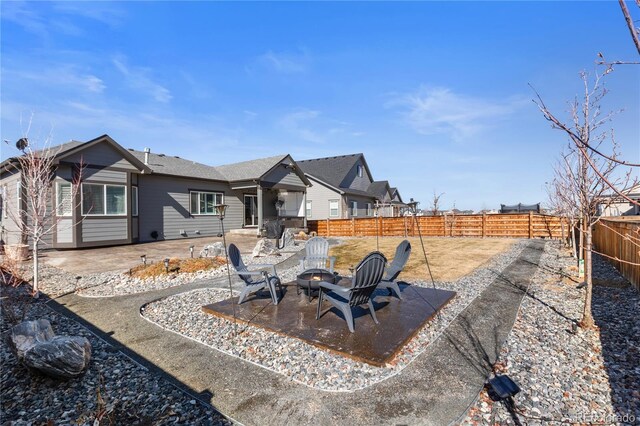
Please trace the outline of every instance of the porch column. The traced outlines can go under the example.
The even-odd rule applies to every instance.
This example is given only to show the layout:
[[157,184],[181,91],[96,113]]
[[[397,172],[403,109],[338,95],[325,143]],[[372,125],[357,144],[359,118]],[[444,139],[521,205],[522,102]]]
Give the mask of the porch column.
[[303,228],[307,228],[307,194],[306,189],[303,194]]
[[257,236],[260,237],[261,235],[261,231],[263,227],[263,191],[261,186],[258,182],[257,189],[257,201],[258,217],[258,221]]

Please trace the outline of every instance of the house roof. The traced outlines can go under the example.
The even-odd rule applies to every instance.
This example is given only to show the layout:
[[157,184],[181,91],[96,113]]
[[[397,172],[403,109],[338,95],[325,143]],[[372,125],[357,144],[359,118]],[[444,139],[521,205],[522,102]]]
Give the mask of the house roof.
[[225,165],[217,166],[216,170],[224,176],[226,180],[231,182],[235,181],[254,180],[259,179],[271,170],[287,157],[289,156],[285,154],[274,156]]
[[[304,173],[313,176],[334,187],[339,188],[345,192],[349,188],[342,188],[341,185],[349,172],[358,160],[364,156],[361,153],[346,155],[306,160],[302,160],[297,162]],[[370,177],[371,174],[365,161],[363,161]]]
[[375,196],[380,199],[384,199],[386,194],[390,193],[389,185],[388,181],[375,181],[371,183],[367,189],[367,192]]
[[[150,152],[147,166],[151,169],[153,173],[201,179],[205,179],[221,181],[226,181],[225,177],[213,167],[193,161],[184,159],[177,156],[171,156]],[[129,152],[135,156],[140,161],[144,162],[145,152],[130,149]]]

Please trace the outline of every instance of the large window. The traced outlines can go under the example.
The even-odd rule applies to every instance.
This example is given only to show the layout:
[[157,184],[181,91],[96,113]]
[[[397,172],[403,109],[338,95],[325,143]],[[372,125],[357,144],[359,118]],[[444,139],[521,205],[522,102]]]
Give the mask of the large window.
[[358,215],[357,202],[358,201],[351,201],[350,204],[351,216],[354,217]]
[[306,214],[307,218],[311,218],[312,216],[312,201],[306,201]]
[[215,206],[219,204],[223,204],[223,193],[210,192],[192,191],[190,193],[190,213],[193,215],[216,215]]
[[126,187],[122,185],[86,184],[82,184],[82,207],[83,215],[126,215]]
[[131,212],[132,216],[138,216],[138,187],[136,186],[132,186],[132,193],[131,208]]
[[71,183],[65,182],[59,182],[57,185],[56,203],[58,216],[72,216],[73,212],[72,192],[72,188]]
[[339,215],[339,200],[329,200],[329,216],[332,217],[338,217]]

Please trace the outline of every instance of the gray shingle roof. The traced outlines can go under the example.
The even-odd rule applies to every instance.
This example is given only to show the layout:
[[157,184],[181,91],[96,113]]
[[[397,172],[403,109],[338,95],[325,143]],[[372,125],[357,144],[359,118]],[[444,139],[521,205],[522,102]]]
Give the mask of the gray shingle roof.
[[[353,167],[356,162],[363,154],[360,153],[356,154],[330,157],[298,161],[297,163],[304,173],[315,177],[335,187],[345,191],[352,191],[346,188],[341,188],[341,185],[348,173]],[[367,193],[363,191],[357,191],[365,194]]]
[[[153,152],[149,154],[149,163],[147,166],[155,173],[178,176],[212,180],[225,181],[226,179],[216,168],[203,164],[173,156],[167,156],[163,154],[157,154]],[[145,154],[144,152],[129,149],[129,152],[142,162],[144,162]]]
[[381,199],[385,198],[388,192],[387,187],[388,189],[388,181],[384,180],[386,181],[375,181],[371,183],[367,189],[367,192]]
[[266,173],[288,156],[285,154],[281,155],[264,158],[219,166],[215,169],[227,180],[231,182],[238,181],[259,179]]

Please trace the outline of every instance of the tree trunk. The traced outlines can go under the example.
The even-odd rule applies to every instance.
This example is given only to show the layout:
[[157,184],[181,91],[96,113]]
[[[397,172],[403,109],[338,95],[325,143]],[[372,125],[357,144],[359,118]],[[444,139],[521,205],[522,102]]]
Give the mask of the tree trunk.
[[38,299],[39,295],[39,263],[38,244],[36,239],[34,239],[33,244],[32,254],[33,258],[33,297]]
[[592,228],[589,226],[586,230],[585,241],[586,239],[585,252],[585,274],[586,290],[584,307],[582,320],[581,323],[582,327],[587,328],[593,327],[594,323],[591,307],[592,303],[592,251]]

